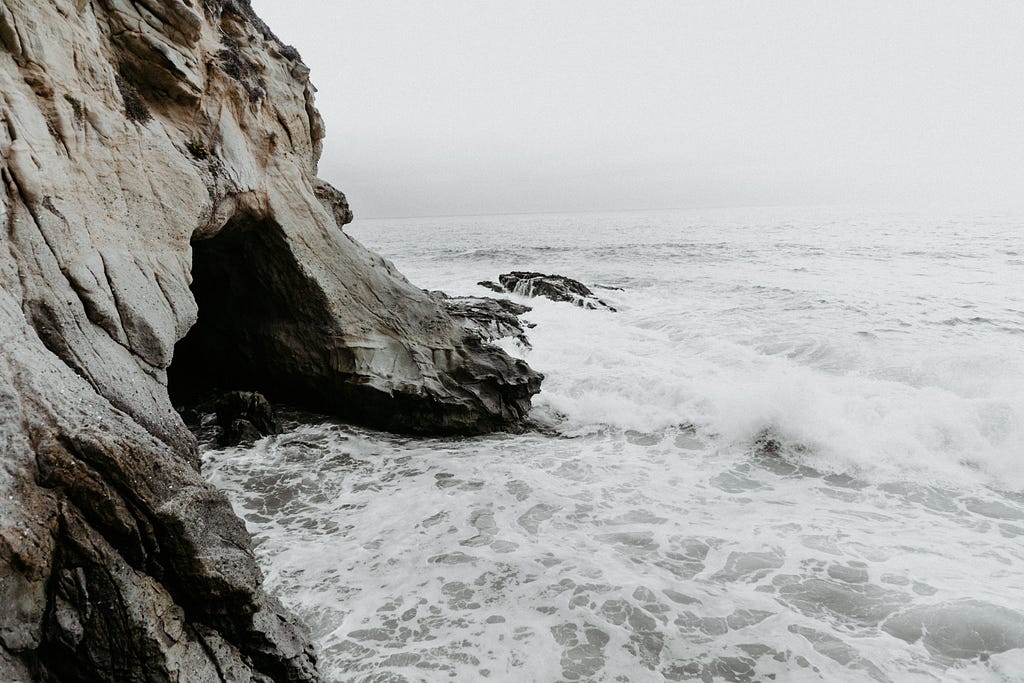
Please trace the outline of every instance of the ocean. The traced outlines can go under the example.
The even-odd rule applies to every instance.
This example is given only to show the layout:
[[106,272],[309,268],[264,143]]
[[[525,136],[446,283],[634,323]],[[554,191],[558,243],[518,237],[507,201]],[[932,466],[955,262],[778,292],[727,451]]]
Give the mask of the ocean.
[[328,681],[1024,681],[1024,218],[1004,215],[928,215],[888,211],[764,208],[379,220],[359,220],[346,231],[393,262],[414,284],[454,295],[494,296],[476,283],[515,269],[566,275],[586,283],[618,312],[585,310],[563,303],[509,296],[530,306],[529,350],[508,339],[501,344],[547,377],[534,407],[535,432],[427,440],[374,432],[315,416],[291,415],[287,432],[247,448],[206,450],[204,474],[226,492],[254,535],[269,589],[310,624]]

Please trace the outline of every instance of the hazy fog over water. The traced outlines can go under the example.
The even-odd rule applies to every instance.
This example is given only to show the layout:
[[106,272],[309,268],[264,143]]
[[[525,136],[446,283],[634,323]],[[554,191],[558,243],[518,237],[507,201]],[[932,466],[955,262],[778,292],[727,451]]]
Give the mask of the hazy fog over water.
[[255,8],[285,42],[296,45],[311,68],[329,133],[319,173],[347,192],[358,217],[817,203],[927,205],[939,203],[998,209],[1024,205],[1024,4],[1017,1],[956,2],[678,1],[609,2],[589,0],[490,2],[449,0],[444,3],[252,0]]

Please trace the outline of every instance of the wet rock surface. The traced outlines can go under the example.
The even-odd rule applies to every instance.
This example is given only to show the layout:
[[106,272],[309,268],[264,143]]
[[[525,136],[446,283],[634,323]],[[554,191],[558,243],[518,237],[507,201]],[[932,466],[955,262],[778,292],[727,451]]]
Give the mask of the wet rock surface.
[[532,326],[520,320],[520,316],[531,311],[530,307],[507,300],[483,297],[450,297],[442,292],[432,292],[438,297],[449,314],[464,325],[466,329],[479,335],[484,341],[494,341],[505,338],[512,338],[525,348],[531,348],[525,329]]
[[249,535],[224,496],[207,484],[186,459],[95,393],[86,381],[59,362],[32,333],[5,291],[0,297],[0,405],[0,444],[4,455],[0,504],[0,567],[4,568],[0,600],[11,609],[0,610],[0,680],[139,680],[160,671],[189,680],[221,680],[219,672],[236,671],[238,678],[263,676],[281,680],[316,680],[316,659],[301,626],[275,601],[263,593]]
[[547,275],[539,272],[519,271],[499,275],[498,284],[491,281],[484,281],[477,284],[499,293],[513,293],[530,297],[542,297],[559,302],[567,302],[586,309],[615,311],[615,309],[596,296],[592,290],[581,282],[559,275]]
[[218,398],[215,404],[217,423],[221,430],[219,442],[223,446],[233,446],[254,441],[262,437],[280,433],[281,427],[272,405],[263,395],[257,392],[234,391],[226,394]]
[[[0,343],[0,680],[318,680],[317,662],[303,627],[264,591],[248,534],[226,499],[199,476],[196,440],[172,405],[216,387],[241,387],[379,427],[425,432],[467,433],[517,426],[527,412],[541,377],[458,322],[442,305],[340,229],[352,216],[343,194],[315,176],[325,132],[306,65],[254,15],[247,0],[101,0],[97,2],[3,0],[0,11]],[[237,426],[250,436],[267,431],[260,410],[250,410]]]

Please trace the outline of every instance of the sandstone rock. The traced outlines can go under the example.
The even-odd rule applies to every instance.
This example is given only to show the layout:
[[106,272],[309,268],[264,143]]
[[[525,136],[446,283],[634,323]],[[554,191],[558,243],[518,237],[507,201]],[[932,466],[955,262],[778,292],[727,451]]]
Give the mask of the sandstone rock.
[[[266,634],[253,621],[262,609],[276,612],[284,624],[292,618],[263,594],[248,534],[223,495],[213,490],[180,455],[94,391],[91,385],[44,347],[6,287],[0,291],[0,485],[0,591],[5,609],[0,611],[0,680],[119,680],[182,676],[182,680],[218,680],[217,672],[229,669],[286,680],[315,680],[315,656],[308,648],[296,653],[298,627]],[[220,663],[211,660],[205,641],[219,642]]]
[[616,310],[600,299],[585,285],[573,279],[558,275],[547,275],[536,272],[514,271],[499,276],[499,283],[488,281],[477,283],[493,291],[513,293],[530,297],[542,297],[561,302],[567,302],[586,309],[602,309],[614,312]]
[[324,131],[306,69],[293,49],[280,43],[244,0],[0,0],[0,326],[0,680],[316,680],[316,661],[302,627],[263,592],[249,537],[226,499],[199,476],[195,440],[172,405],[168,384],[177,397],[239,387],[378,426],[422,432],[475,432],[518,425],[525,416],[541,377],[494,346],[338,228],[352,218],[343,195],[315,177]]
[[336,225],[340,228],[353,220],[353,213],[344,194],[325,181],[317,179],[314,189],[317,198],[328,212],[329,211],[334,218]]
[[482,297],[450,297],[442,292],[433,292],[434,296],[441,300],[445,308],[453,318],[460,321],[467,330],[478,335],[483,341],[494,341],[505,338],[514,338],[523,348],[531,348],[520,317],[531,310],[528,306],[515,303],[507,299],[498,299]]

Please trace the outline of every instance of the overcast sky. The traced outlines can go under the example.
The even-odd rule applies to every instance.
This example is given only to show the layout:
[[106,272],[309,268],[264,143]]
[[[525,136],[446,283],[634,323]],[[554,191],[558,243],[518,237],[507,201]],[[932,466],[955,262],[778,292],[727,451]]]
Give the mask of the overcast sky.
[[360,217],[829,203],[923,205],[952,203],[987,209],[1024,206],[1024,3],[1020,0],[827,1],[635,0],[445,0],[438,2],[383,0],[253,0],[254,7],[284,41],[297,47],[310,67],[329,132],[319,174],[345,191]]

